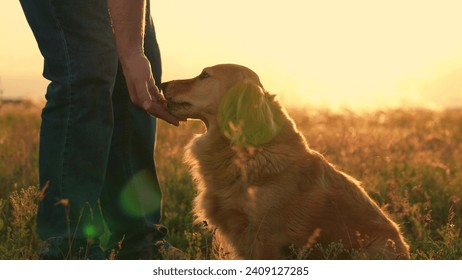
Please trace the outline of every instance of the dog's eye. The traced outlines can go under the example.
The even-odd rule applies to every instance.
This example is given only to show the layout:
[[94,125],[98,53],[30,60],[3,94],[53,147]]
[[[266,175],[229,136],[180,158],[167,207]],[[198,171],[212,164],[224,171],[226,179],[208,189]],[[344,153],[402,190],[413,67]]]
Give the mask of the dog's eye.
[[199,76],[199,79],[205,79],[211,76],[207,73],[208,72],[203,71],[202,72]]

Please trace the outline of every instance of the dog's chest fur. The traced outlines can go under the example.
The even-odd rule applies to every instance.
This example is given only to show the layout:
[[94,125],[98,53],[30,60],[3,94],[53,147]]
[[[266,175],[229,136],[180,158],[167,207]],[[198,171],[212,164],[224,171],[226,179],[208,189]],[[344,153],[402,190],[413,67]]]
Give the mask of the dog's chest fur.
[[246,231],[260,223],[268,212],[268,207],[273,206],[274,197],[270,197],[261,188],[266,185],[268,180],[272,180],[285,170],[290,163],[292,155],[279,146],[271,147],[280,152],[276,153],[265,150],[272,148],[255,148],[233,147],[224,137],[216,135],[203,135],[193,139],[186,149],[186,161],[189,165],[198,190],[194,209],[198,222],[206,221],[210,226],[222,229],[227,232],[233,231],[240,232]]

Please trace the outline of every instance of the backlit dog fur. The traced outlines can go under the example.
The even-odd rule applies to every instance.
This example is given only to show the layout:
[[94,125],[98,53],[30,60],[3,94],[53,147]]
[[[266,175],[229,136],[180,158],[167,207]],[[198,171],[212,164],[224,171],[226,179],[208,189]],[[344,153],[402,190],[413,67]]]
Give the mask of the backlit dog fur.
[[[288,257],[289,247],[312,248],[317,243],[327,247],[333,242],[341,242],[345,248],[357,252],[356,257],[368,259],[386,259],[409,258],[408,246],[404,240],[397,225],[374,202],[355,179],[338,170],[319,153],[309,148],[303,136],[297,130],[294,123],[274,97],[264,90],[257,75],[246,67],[230,64],[224,64],[207,68],[197,77],[186,80],[176,80],[163,84],[163,90],[171,113],[182,118],[200,119],[206,124],[207,131],[193,139],[186,148],[186,161],[197,184],[197,196],[194,202],[194,212],[199,222],[206,221],[210,228],[215,229],[220,242],[229,258],[240,259],[274,259]],[[322,256],[314,254],[314,258]]]

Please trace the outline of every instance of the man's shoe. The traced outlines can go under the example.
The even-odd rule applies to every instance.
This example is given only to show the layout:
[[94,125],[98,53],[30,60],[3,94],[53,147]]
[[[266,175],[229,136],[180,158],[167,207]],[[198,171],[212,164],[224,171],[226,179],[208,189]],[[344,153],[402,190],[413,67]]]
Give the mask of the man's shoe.
[[187,259],[179,256],[184,255],[179,249],[172,246],[164,239],[169,231],[162,225],[154,225],[152,228],[143,233],[130,236],[126,236],[120,237],[112,236],[109,244],[113,245],[109,247],[108,254],[108,259],[129,260],[147,260],[178,259]]

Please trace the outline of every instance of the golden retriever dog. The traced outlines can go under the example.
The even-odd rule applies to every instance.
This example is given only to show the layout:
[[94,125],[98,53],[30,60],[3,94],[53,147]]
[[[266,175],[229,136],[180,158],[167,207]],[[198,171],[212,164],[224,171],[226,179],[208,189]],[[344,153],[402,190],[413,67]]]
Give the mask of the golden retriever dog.
[[[170,81],[161,85],[171,114],[183,119],[189,118],[202,120],[206,126],[206,132],[194,138],[186,148],[185,158],[198,188],[193,210],[198,222],[206,222],[210,228],[216,231],[216,235],[228,258],[237,259],[276,259],[287,258],[297,247],[301,250],[312,250],[312,258],[323,257],[322,250],[336,243],[342,245],[347,252],[355,252],[356,258],[369,259],[409,259],[409,249],[397,225],[378,206],[355,179],[338,170],[319,153],[309,148],[305,139],[280,103],[264,89],[256,73],[243,66],[231,64],[222,64],[204,69],[200,75],[191,79]],[[353,255],[339,255],[335,258],[349,258]]]

